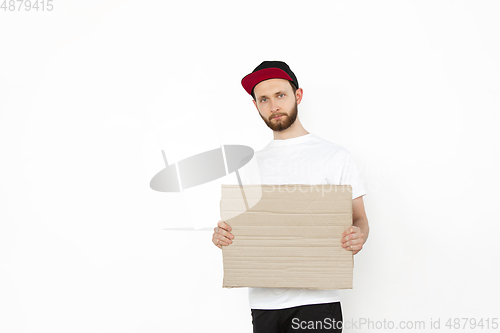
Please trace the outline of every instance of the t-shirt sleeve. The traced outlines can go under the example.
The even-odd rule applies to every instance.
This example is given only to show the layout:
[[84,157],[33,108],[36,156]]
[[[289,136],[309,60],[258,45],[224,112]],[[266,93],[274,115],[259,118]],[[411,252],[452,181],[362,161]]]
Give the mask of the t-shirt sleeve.
[[353,160],[350,152],[348,152],[345,158],[342,171],[340,185],[351,185],[352,189],[352,198],[354,199],[358,197],[362,196],[366,194],[366,192],[357,168]]

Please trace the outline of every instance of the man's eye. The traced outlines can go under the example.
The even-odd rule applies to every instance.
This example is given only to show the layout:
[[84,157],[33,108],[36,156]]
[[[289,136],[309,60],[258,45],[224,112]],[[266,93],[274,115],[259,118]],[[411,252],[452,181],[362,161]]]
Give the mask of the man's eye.
[[262,101],[260,102],[264,102],[268,99],[264,98],[260,100]]
[[280,97],[285,96],[283,95],[285,94],[281,94],[281,95],[278,96]]

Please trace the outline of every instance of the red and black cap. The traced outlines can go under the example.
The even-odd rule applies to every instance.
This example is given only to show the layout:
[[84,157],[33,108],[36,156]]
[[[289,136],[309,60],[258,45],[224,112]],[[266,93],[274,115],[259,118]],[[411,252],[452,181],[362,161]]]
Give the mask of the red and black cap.
[[298,89],[299,87],[298,80],[294,74],[286,63],[281,61],[264,61],[258,66],[253,70],[253,72],[245,76],[241,81],[242,85],[247,92],[250,96],[254,87],[260,82],[268,79],[277,78],[285,79],[291,81]]

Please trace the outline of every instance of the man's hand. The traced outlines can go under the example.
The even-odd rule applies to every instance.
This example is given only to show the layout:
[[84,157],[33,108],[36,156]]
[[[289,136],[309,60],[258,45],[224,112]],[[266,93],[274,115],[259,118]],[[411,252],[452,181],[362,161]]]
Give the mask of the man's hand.
[[350,226],[342,235],[341,243],[343,248],[350,251],[353,251],[353,255],[357,254],[362,248],[365,241],[364,235],[361,233],[361,229],[356,226]]
[[232,230],[230,226],[225,223],[224,221],[220,220],[218,223],[218,227],[214,228],[214,232],[213,236],[212,241],[215,245],[221,249],[222,249],[222,246],[226,246],[232,243],[232,239],[235,237],[229,232]]

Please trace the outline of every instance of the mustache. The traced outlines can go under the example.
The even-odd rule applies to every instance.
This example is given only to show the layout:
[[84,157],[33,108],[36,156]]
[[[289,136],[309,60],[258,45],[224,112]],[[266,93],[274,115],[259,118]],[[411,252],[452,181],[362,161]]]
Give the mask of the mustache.
[[286,114],[276,114],[272,116],[271,119],[275,118],[276,117],[282,116],[286,116]]

